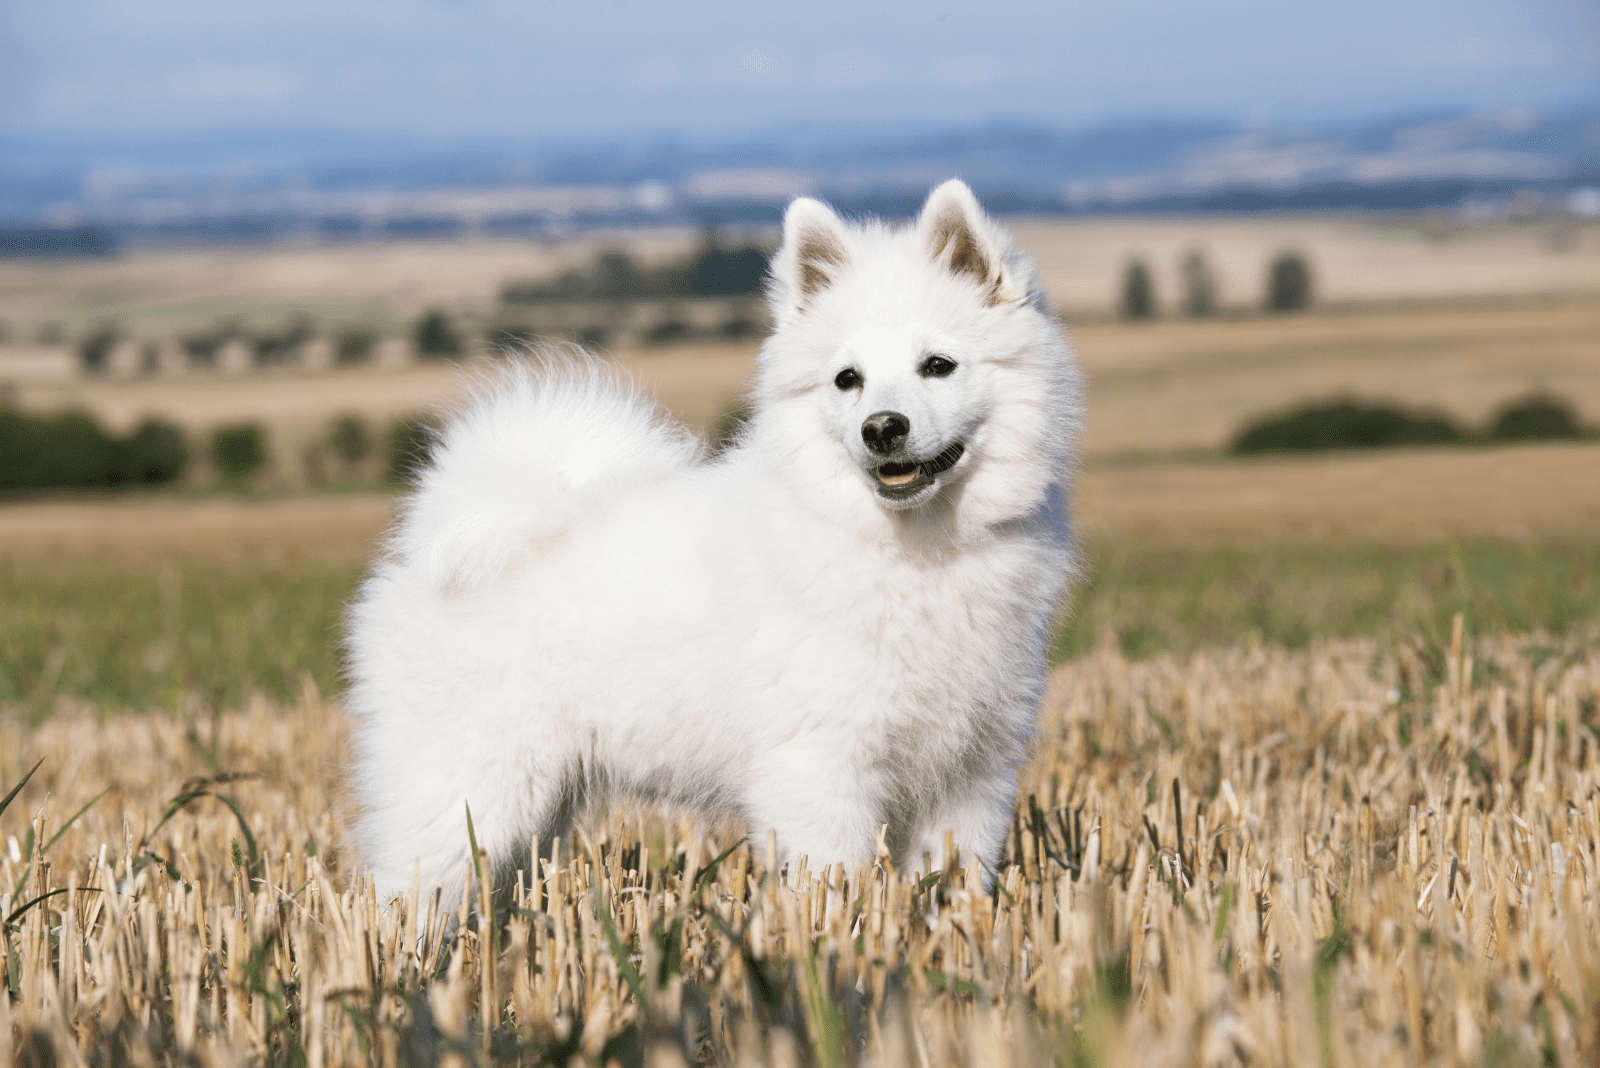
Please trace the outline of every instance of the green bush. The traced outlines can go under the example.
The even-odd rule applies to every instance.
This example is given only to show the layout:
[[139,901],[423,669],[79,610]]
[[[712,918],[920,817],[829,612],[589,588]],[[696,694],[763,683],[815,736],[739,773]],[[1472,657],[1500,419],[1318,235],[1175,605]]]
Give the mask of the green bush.
[[110,485],[116,462],[116,442],[89,416],[80,412],[69,412],[46,416],[32,416],[10,409],[0,409],[0,489],[16,490]]
[[345,366],[361,364],[371,359],[378,338],[372,331],[362,328],[350,328],[341,332],[336,339],[335,360],[338,365]]
[[1264,304],[1269,312],[1282,313],[1306,310],[1312,302],[1313,282],[1310,265],[1302,254],[1293,250],[1286,250],[1276,256],[1269,267]]
[[335,420],[329,431],[329,446],[335,455],[349,468],[353,468],[367,456],[370,450],[370,442],[366,424],[356,415],[346,415]]
[[1412,411],[1398,405],[1345,398],[1308,404],[1246,424],[1233,441],[1231,451],[1239,454],[1282,451],[1305,451],[1409,445],[1458,444],[1469,440],[1469,435],[1444,414]]
[[77,411],[44,416],[31,415],[0,406],[0,492],[58,488],[108,488],[131,483],[154,485],[177,479],[187,465],[188,453],[181,430],[164,423],[149,419],[125,439],[108,434],[92,417]]
[[419,321],[416,331],[416,345],[418,353],[424,357],[439,358],[459,355],[462,348],[461,339],[447,313],[437,310],[428,313]]
[[1508,404],[1500,409],[1491,423],[1488,434],[1491,438],[1502,440],[1567,440],[1585,437],[1587,433],[1572,406],[1564,400],[1542,393],[1536,393]]
[[391,428],[388,453],[388,472],[390,480],[398,485],[412,482],[419,472],[428,465],[437,437],[437,426],[434,420],[425,415],[408,415],[397,419]]
[[222,427],[213,431],[210,442],[210,455],[213,463],[225,480],[234,484],[242,484],[258,473],[267,463],[265,433],[259,425],[251,423]]
[[1153,281],[1149,269],[1142,260],[1132,259],[1124,268],[1120,301],[1120,309],[1123,317],[1130,320],[1146,320],[1154,318],[1157,312]]
[[142,423],[123,443],[121,466],[122,479],[127,482],[148,485],[156,485],[176,480],[187,468],[189,461],[189,451],[184,433],[177,427],[156,419],[149,419]]

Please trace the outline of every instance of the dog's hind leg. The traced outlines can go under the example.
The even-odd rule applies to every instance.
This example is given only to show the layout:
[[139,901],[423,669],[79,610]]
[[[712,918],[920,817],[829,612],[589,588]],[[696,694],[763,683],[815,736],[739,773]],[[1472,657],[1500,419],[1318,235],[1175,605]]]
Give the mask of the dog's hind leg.
[[559,773],[535,774],[523,762],[477,763],[472,776],[419,776],[413,781],[379,789],[365,788],[360,830],[367,864],[379,899],[386,902],[409,893],[415,882],[423,901],[436,890],[441,891],[440,911],[453,914],[462,903],[464,892],[474,879],[470,841],[474,838],[488,860],[484,874],[496,891],[513,879],[517,870],[530,867],[530,843],[537,841],[547,850],[551,840],[567,829],[579,800],[572,779]]

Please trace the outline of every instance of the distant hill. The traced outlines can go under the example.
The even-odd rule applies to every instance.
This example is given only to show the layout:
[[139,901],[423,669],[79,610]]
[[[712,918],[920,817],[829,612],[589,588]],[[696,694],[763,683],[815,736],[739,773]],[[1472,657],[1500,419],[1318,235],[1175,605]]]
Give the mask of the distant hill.
[[1069,128],[1003,122],[965,128],[840,133],[779,132],[757,139],[698,142],[670,139],[580,145],[448,144],[322,134],[224,137],[191,141],[89,144],[0,138],[0,226],[103,227],[123,240],[269,239],[301,231],[330,237],[443,235],[467,231],[534,234],[577,227],[659,221],[706,223],[774,221],[789,198],[802,192],[826,197],[845,210],[908,214],[931,185],[954,174],[966,178],[995,211],[1042,213],[1350,207],[1441,207],[1531,196],[1559,206],[1572,190],[1600,185],[1600,109],[1451,111],[1296,125],[1256,126],[1206,119],[1145,119]]

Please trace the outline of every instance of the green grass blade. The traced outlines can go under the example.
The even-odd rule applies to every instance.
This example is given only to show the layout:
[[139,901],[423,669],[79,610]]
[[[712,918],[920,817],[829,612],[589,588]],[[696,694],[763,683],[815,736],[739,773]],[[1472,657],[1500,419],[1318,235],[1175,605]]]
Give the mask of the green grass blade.
[[0,814],[4,813],[7,808],[44,761],[42,757],[22,778],[0,802]]
[[109,792],[109,788],[93,798],[68,819],[40,851],[41,855],[48,852],[51,847],[65,834],[68,829],[98,801]]

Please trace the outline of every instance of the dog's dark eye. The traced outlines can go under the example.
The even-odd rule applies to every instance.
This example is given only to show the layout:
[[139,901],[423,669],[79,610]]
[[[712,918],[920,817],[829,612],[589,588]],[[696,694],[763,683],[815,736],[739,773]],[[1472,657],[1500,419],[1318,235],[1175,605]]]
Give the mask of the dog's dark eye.
[[835,386],[842,391],[847,391],[855,388],[861,384],[861,377],[857,371],[852,368],[846,368],[838,373],[834,380]]
[[957,369],[957,363],[945,357],[936,355],[928,358],[922,365],[919,372],[924,377],[932,377],[941,378],[949,376]]

